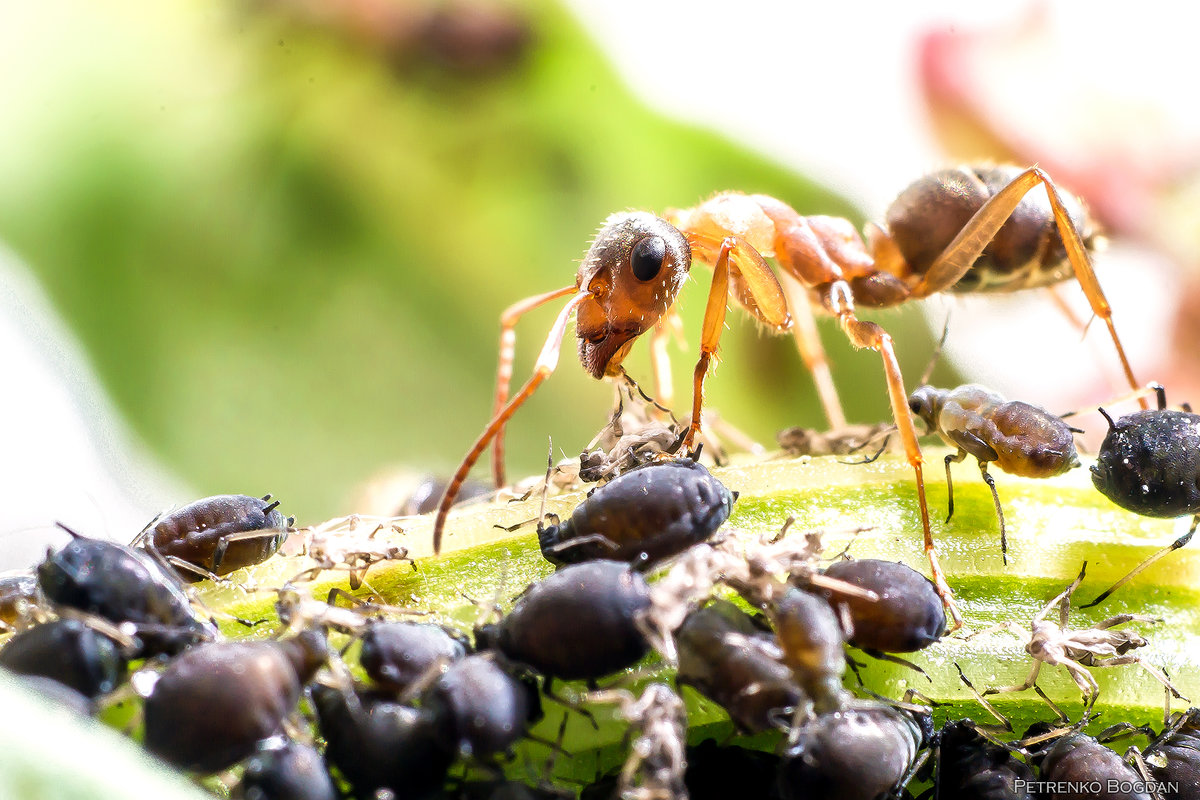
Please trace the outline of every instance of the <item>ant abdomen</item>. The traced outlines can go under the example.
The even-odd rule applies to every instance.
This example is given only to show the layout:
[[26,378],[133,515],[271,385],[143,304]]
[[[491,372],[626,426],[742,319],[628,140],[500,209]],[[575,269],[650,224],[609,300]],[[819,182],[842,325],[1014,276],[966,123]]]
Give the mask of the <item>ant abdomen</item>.
[[[1024,169],[1009,165],[959,167],[932,172],[909,185],[889,207],[886,217],[887,230],[911,272],[923,276],[986,201],[1013,181]],[[1053,285],[1072,276],[1072,270],[1045,191],[1029,191],[973,265],[957,282],[945,289],[956,293],[1009,291]],[[1082,205],[1072,194],[1059,190],[1064,206],[1089,252],[1098,234]]]

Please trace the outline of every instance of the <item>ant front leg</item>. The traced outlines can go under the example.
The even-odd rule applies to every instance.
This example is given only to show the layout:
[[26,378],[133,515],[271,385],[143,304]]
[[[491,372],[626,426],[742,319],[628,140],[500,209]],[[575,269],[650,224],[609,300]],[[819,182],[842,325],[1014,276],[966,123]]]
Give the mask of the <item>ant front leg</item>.
[[[693,373],[693,399],[691,423],[681,442],[681,449],[691,452],[696,436],[700,433],[702,421],[703,385],[709,364],[716,352],[723,329],[729,297],[732,290],[731,270],[737,273],[740,288],[754,301],[757,317],[765,324],[779,330],[786,330],[791,322],[783,289],[759,252],[747,242],[736,236],[727,236],[721,241],[714,265],[714,274],[708,297],[702,328],[700,357]],[[695,249],[700,250],[705,247],[704,236],[696,235]]]
[[[441,540],[449,510],[473,466],[486,448],[503,430],[507,422],[517,410],[556,369],[563,340],[568,322],[571,316],[591,294],[572,287],[578,293],[560,311],[539,355],[533,374],[519,392],[497,413],[470,449],[449,483],[439,505],[432,534],[432,544],[435,555],[440,552]],[[548,296],[542,295],[542,302],[546,300]]]
[[[1083,241],[1064,204],[1058,189],[1046,173],[1034,166],[1023,172],[990,198],[972,217],[926,272],[924,278],[912,291],[913,297],[924,297],[953,285],[968,271],[1005,223],[1010,219],[1025,196],[1039,184],[1045,188],[1059,235],[1065,248],[1068,260],[1094,314],[1105,322],[1115,347],[1125,376],[1131,388],[1140,389],[1112,319],[1112,310],[1098,281]],[[1145,400],[1140,399],[1142,409],[1149,407]]]
[[[577,291],[577,287],[573,285],[558,290],[530,297],[513,304],[502,313],[500,319],[501,329],[496,390],[493,411],[494,416],[500,413],[507,401],[512,378],[516,339],[515,327],[520,318],[526,313],[546,303],[573,293]],[[504,462],[504,431],[503,427],[497,432],[493,446],[493,472],[497,490],[507,485]]]

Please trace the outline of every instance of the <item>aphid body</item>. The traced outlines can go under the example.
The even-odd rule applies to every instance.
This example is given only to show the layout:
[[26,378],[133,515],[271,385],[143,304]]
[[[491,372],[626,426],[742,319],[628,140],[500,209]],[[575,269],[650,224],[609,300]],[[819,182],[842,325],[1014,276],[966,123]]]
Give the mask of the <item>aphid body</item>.
[[787,722],[789,714],[801,701],[802,695],[792,676],[792,670],[782,662],[782,652],[773,634],[757,625],[750,616],[728,601],[716,600],[703,608],[689,614],[675,635],[678,658],[677,682],[694,688],[723,707],[739,730],[754,733],[780,727]]
[[270,502],[270,495],[260,498],[241,495],[219,495],[201,499],[173,511],[155,520],[148,536],[151,546],[165,556],[196,566],[199,570],[176,569],[185,580],[194,581],[203,578],[202,571],[222,576],[242,568],[263,562],[279,549],[287,535],[290,521],[278,509],[279,501]]
[[1016,757],[1011,749],[995,744],[982,735],[970,720],[947,721],[936,737],[937,759],[934,781],[934,800],[1035,800],[1030,784],[1035,780],[1032,768]]
[[946,614],[935,587],[929,579],[902,563],[870,559],[856,559],[836,562],[824,570],[825,575],[875,593],[879,599],[870,600],[854,595],[836,594],[827,590],[823,593],[835,608],[846,608],[852,624],[852,631],[848,638],[849,643],[864,650],[887,652],[912,652],[925,648],[940,638],[946,628]]
[[0,666],[20,674],[40,676],[56,680],[90,698],[94,698],[113,691],[124,681],[128,661],[116,642],[82,622],[74,619],[60,619],[47,622],[16,634],[0,650]]
[[506,616],[498,623],[481,627],[476,634],[477,647],[495,649],[511,660],[528,666],[545,676],[570,680],[599,678],[633,665],[645,655],[649,646],[639,624],[639,616],[650,606],[650,590],[644,578],[623,562],[598,560],[566,567],[529,587]]
[[819,715],[799,729],[795,741],[784,754],[785,759],[779,770],[779,790],[784,800],[799,800],[818,797],[827,800],[873,800],[898,794],[909,777],[928,734],[925,721],[919,722],[912,714],[885,706],[849,709]]
[[295,638],[278,641],[217,642],[193,647],[174,659],[158,678],[145,704],[145,745],[150,752],[180,768],[207,774],[223,769],[252,754],[257,743],[279,732],[284,718],[296,707],[302,688],[328,656],[324,634],[308,630]]
[[190,644],[215,639],[216,626],[197,619],[177,577],[143,550],[74,535],[73,540],[56,553],[51,553],[37,568],[39,585],[43,593],[53,604],[100,616],[116,624],[132,623],[143,647],[139,655],[178,652]]
[[735,496],[701,464],[688,457],[667,461],[653,462],[628,471],[592,492],[574,510],[570,518],[558,524],[539,528],[538,537],[542,552],[551,563],[564,564],[596,559],[609,559],[640,564],[652,563],[677,554],[689,547],[710,537],[730,515]]
[[950,464],[960,462],[969,454],[977,459],[982,476],[992,492],[1001,530],[1002,553],[1007,553],[1003,513],[993,478],[988,472],[988,465],[993,463],[1007,473],[1030,478],[1047,478],[1062,474],[1079,465],[1072,429],[1060,418],[1039,407],[1019,401],[1007,401],[1000,395],[980,385],[969,384],[948,390],[922,385],[909,396],[909,408],[949,445],[957,449],[957,453],[945,457],[949,510],[947,521],[953,516],[953,495]]

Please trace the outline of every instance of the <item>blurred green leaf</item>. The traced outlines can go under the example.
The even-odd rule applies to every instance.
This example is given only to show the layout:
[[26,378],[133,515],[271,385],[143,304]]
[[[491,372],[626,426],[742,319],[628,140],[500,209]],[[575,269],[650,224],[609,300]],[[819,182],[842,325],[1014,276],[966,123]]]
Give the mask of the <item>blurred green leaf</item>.
[[[302,520],[348,511],[351,490],[386,463],[445,471],[455,464],[490,414],[499,311],[519,298],[569,284],[594,229],[613,210],[690,205],[721,188],[770,193],[807,212],[856,216],[845,202],[785,169],[709,133],[665,119],[636,102],[574,21],[551,2],[530,5],[533,43],[522,61],[506,73],[469,79],[423,70],[398,71],[376,52],[330,32],[297,24],[266,3],[184,4],[149,11],[129,2],[99,12],[67,0],[59,29],[32,6],[21,12],[57,38],[49,61],[41,45],[9,52],[10,80],[37,74],[36,89],[10,97],[0,151],[0,234],[21,252],[87,350],[103,382],[140,437],[199,492],[273,492]],[[709,397],[725,417],[764,441],[785,425],[822,423],[810,384],[789,338],[761,340],[744,316],[733,314]],[[547,434],[566,452],[578,452],[604,420],[612,394],[585,376],[567,353],[558,374],[513,422],[510,467],[515,475],[542,462]],[[827,339],[852,419],[881,419],[887,414],[879,357],[851,350],[831,328]],[[692,350],[675,351],[678,395],[686,399],[709,272],[701,267],[681,301]],[[931,349],[923,324],[887,319],[914,375]],[[533,314],[519,330],[517,380],[529,369],[554,311]],[[714,98],[714,113],[748,113],[731,98]],[[631,374],[649,379],[643,353],[630,360]],[[769,125],[770,109],[751,109]]]

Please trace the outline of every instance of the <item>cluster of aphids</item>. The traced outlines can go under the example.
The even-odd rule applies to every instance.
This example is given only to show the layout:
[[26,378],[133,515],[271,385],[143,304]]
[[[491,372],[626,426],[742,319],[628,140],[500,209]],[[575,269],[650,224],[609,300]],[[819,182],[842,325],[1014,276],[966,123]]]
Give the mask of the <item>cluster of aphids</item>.
[[[693,376],[691,414],[679,424],[662,417],[584,457],[579,474],[608,479],[632,464],[689,451],[714,433],[704,407],[704,386],[722,334],[728,304],[738,305],[772,333],[794,332],[836,435],[845,422],[823,351],[811,325],[802,324],[812,310],[831,313],[854,346],[874,350],[882,361],[895,432],[912,471],[933,587],[957,631],[962,622],[953,591],[938,562],[929,517],[916,418],[955,450],[945,460],[950,516],[953,512],[950,465],[972,455],[993,495],[1000,532],[999,555],[1008,563],[1004,513],[989,467],[1030,478],[1057,476],[1079,465],[1072,426],[1039,406],[1006,399],[979,385],[943,390],[923,385],[910,392],[903,379],[892,339],[880,325],[858,318],[857,307],[884,308],[943,292],[1007,292],[1055,285],[1073,275],[1110,334],[1130,388],[1142,392],[1118,336],[1110,306],[1095,276],[1089,255],[1098,237],[1080,201],[1061,191],[1040,169],[987,166],[946,170],[923,177],[906,189],[888,211],[886,227],[869,226],[863,238],[846,219],[803,216],[774,197],[722,192],[692,208],[670,210],[660,217],[644,212],[616,213],[603,223],[572,284],[516,303],[503,313],[495,413],[466,455],[444,494],[434,526],[434,550],[441,545],[450,507],[473,465],[491,447],[496,486],[504,486],[504,433],[508,422],[555,369],[569,324],[574,318],[580,363],[591,376],[634,386],[622,364],[638,337],[649,334],[658,408],[674,405],[665,342],[680,325],[674,304],[694,262],[709,265],[713,273]],[[1152,562],[1189,541],[1200,518],[1200,415],[1167,409],[1163,389],[1158,388],[1158,407],[1113,420],[1092,473],[1096,487],[1121,507],[1152,516],[1196,515],[1190,532],[1140,565],[1093,602],[1093,606]],[[1069,600],[1082,575],[1033,618],[1028,647],[1035,667],[1024,685],[993,690],[1036,689],[1040,665],[1063,665],[1083,693],[1086,709],[1076,728],[1088,721],[1099,689],[1088,668],[1139,663],[1178,696],[1168,677],[1143,664],[1133,652],[1147,641],[1120,625],[1150,618],[1121,614],[1082,631],[1068,627]],[[672,501],[647,489],[642,503],[632,493],[609,506],[594,497],[564,526],[538,526],[544,553],[558,563],[571,557],[624,558],[638,517],[673,508]],[[780,598],[720,571],[728,566],[703,562],[691,577],[678,577],[688,591],[716,579],[740,594],[768,623],[784,664],[818,715],[840,706],[840,681],[824,675],[826,691],[816,689],[822,658],[812,653],[803,679],[797,661],[788,662],[789,628],[780,616]],[[528,381],[510,397],[517,322],[526,313],[555,299],[565,299]],[[668,595],[663,610],[653,604],[651,643],[670,660],[675,654],[680,628],[664,622],[694,601]],[[858,603],[882,614],[880,602],[844,594],[834,606],[844,610]],[[802,580],[790,573],[784,584],[798,592],[819,573],[808,563]],[[842,637],[864,635],[845,610],[836,627]],[[798,712],[787,730],[793,747],[810,724]],[[686,554],[650,592],[660,593],[691,560]],[[597,515],[601,509],[613,517],[599,526],[582,524],[581,515]],[[898,601],[919,609],[925,602],[918,591]],[[758,688],[734,694],[744,702],[761,698]],[[806,636],[826,629],[810,619],[803,625]],[[789,758],[789,764],[821,762],[824,757]],[[664,543],[687,535],[683,534],[663,530]],[[870,772],[866,767],[849,766],[845,773]],[[1058,623],[1045,618],[1058,606]]]

